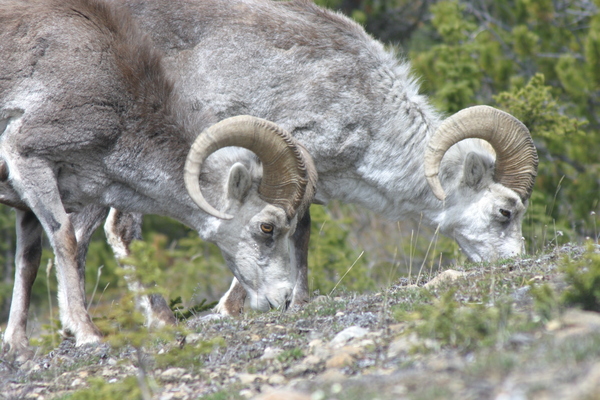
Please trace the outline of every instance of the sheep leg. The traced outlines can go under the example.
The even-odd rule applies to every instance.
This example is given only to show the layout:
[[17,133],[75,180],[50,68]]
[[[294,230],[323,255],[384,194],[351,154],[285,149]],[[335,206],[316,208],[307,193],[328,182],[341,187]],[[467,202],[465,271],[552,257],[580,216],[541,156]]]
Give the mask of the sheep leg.
[[298,267],[298,273],[296,286],[294,288],[291,306],[302,306],[308,303],[310,299],[308,285],[308,253],[311,228],[311,219],[309,210],[307,210],[304,215],[299,221],[295,232],[293,238],[294,241],[296,262]]
[[15,279],[9,318],[3,339],[4,345],[4,350],[21,362],[33,357],[33,353],[28,346],[28,339],[26,333],[27,319],[30,303],[32,288],[40,264],[42,249],[41,239],[42,227],[35,215],[30,211],[23,211],[16,209],[16,224],[17,242],[15,258]]
[[59,311],[63,329],[75,336],[77,345],[100,342],[101,334],[92,322],[86,310],[84,292],[81,288],[77,262],[77,241],[73,225],[63,206],[54,173],[53,166],[43,159],[31,157],[23,157],[15,150],[7,152],[7,162],[10,167],[13,187],[27,204],[38,219],[47,235],[54,251],[57,266]]
[[76,257],[77,261],[80,287],[81,291],[85,294],[85,278],[86,256],[92,236],[95,231],[106,217],[108,213],[108,208],[101,206],[92,205],[86,207],[80,212],[68,214],[74,227],[77,243],[77,253]]
[[[308,209],[298,223],[293,239],[295,250],[296,263],[298,268],[297,282],[294,288],[293,297],[291,306],[302,306],[309,302],[308,281],[308,248],[310,236],[311,219]],[[217,314],[232,316],[238,316],[243,310],[245,300],[247,295],[245,289],[234,277],[232,283],[228,291],[222,296],[214,310]]]
[[[111,209],[104,227],[107,240],[112,249],[115,256],[118,261],[122,260],[130,255],[129,245],[134,240],[142,240],[141,231],[142,215],[137,213],[126,213],[113,209]],[[133,292],[136,296],[136,304],[145,316],[147,327],[161,327],[167,325],[176,325],[176,319],[172,311],[163,297],[158,294],[141,294],[145,289],[133,273],[135,267],[130,265],[122,265],[123,269],[128,272],[125,277],[129,290]]]
[[244,305],[247,295],[246,291],[238,280],[234,277],[228,290],[221,298],[213,310],[215,314],[226,316],[238,316],[243,311]]

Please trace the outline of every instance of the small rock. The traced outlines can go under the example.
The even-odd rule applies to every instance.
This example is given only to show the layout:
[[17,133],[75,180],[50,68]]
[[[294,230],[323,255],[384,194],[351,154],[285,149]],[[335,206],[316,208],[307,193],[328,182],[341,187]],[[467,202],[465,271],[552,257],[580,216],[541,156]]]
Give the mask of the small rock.
[[21,370],[26,372],[28,374],[39,371],[41,368],[39,365],[31,360],[28,360],[20,366]]
[[326,368],[342,368],[351,365],[354,361],[354,357],[348,353],[344,352],[340,352],[332,357],[326,361]]
[[286,380],[284,376],[280,374],[272,374],[268,379],[268,383],[272,385],[279,385],[283,384]]
[[186,372],[187,371],[183,368],[169,368],[161,373],[160,377],[165,380],[177,380],[181,378]]
[[328,301],[328,297],[324,295],[320,295],[316,297],[312,300],[312,302],[319,303]]
[[253,391],[248,389],[244,389],[239,392],[240,396],[244,397],[248,399],[252,398],[254,396],[254,392]]
[[593,312],[574,309],[569,309],[560,317],[561,329],[556,331],[556,339],[563,339],[585,335],[600,330],[600,313]]
[[78,378],[76,378],[72,381],[71,386],[74,387],[79,386],[83,384],[84,383],[82,379]]
[[191,333],[186,336],[186,343],[191,344],[195,343],[201,340],[202,336],[198,333]]
[[465,272],[463,272],[450,269],[442,272],[423,286],[426,288],[435,288],[444,283],[452,282],[461,277],[467,276]]
[[262,360],[266,360],[275,359],[278,355],[282,353],[284,351],[280,348],[277,348],[267,347],[264,352],[264,353],[261,357]]
[[525,300],[529,298],[530,294],[530,286],[524,286],[515,290],[512,295],[515,301],[520,302]]
[[189,381],[193,380],[193,378],[191,374],[187,373],[188,374],[184,374],[181,378],[182,381]]
[[340,370],[336,369],[326,369],[318,378],[319,380],[325,382],[337,382],[342,381],[346,379],[346,377]]
[[350,356],[358,358],[358,357],[362,357],[364,353],[364,348],[357,346],[345,346],[339,350],[341,351],[341,352],[349,354]]
[[402,336],[393,341],[390,345],[388,349],[388,358],[393,358],[401,354],[405,354],[409,352],[414,346],[418,345],[419,341],[417,336],[414,332],[409,335]]
[[256,342],[261,340],[260,336],[256,335],[257,334],[252,334],[250,337],[250,339],[251,341]]
[[221,320],[226,318],[230,318],[230,316],[224,314],[212,313],[200,317],[198,320],[200,321],[198,322],[208,322]]
[[330,342],[330,346],[334,347],[338,346],[342,346],[351,340],[356,338],[360,338],[364,336],[368,333],[367,329],[357,326],[352,326],[343,330],[336,335]]
[[275,390],[255,398],[255,400],[311,400],[311,396],[305,394],[300,392],[287,390]]
[[305,358],[302,362],[305,364],[310,365],[315,365],[319,364],[322,360],[321,358],[315,355],[310,355],[306,357]]
[[600,313],[590,311],[586,311],[577,309],[568,309],[562,316],[561,321],[562,319],[563,324],[568,326],[573,325],[585,326],[591,329],[600,329]]
[[405,323],[400,323],[396,324],[393,324],[388,326],[388,328],[391,332],[396,333],[400,333],[404,331],[405,328],[406,330],[407,324]]
[[331,352],[321,341],[321,344],[319,345],[312,346],[308,345],[313,349],[311,351],[313,355],[321,359],[322,360],[327,358],[331,356]]
[[308,365],[303,363],[299,363],[299,364],[294,365],[285,371],[284,375],[288,378],[298,377],[298,376],[302,375],[308,371],[311,370],[311,366]]
[[311,396],[311,400],[326,400],[326,396],[327,397],[324,391],[320,389],[319,389],[315,391],[314,391]]
[[261,380],[261,376],[256,374],[241,373],[237,375],[241,383],[245,385],[250,384],[258,380]]
[[117,375],[117,372],[109,368],[104,368],[102,371],[101,375],[105,377],[109,377],[112,376]]
[[250,383],[253,383],[258,377],[258,375],[254,374],[238,374],[238,378],[242,384],[242,385],[246,385]]
[[392,388],[392,393],[396,395],[403,396],[407,394],[408,392],[408,390],[406,386],[402,385],[397,385]]

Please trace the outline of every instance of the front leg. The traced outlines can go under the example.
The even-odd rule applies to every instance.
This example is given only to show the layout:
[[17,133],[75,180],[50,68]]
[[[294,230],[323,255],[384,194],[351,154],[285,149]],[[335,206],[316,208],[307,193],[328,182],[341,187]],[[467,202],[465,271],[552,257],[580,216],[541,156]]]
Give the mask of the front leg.
[[58,298],[61,322],[64,330],[75,335],[77,346],[89,343],[96,343],[100,341],[102,335],[92,322],[85,307],[85,294],[81,286],[77,262],[77,242],[73,226],[63,206],[52,166],[45,160],[20,155],[13,157],[18,152],[6,152],[13,160],[7,161],[12,179],[11,184],[30,208],[45,231],[53,248],[56,260],[56,267],[58,282]]
[[41,241],[42,227],[35,215],[30,211],[16,210],[16,228],[17,244],[15,258],[15,279],[8,323],[3,337],[4,349],[19,361],[24,361],[34,355],[28,345],[28,339],[26,334],[27,320],[32,288],[41,260],[42,246]]
[[310,300],[308,285],[308,255],[311,227],[311,218],[308,208],[304,215],[299,221],[293,237],[294,242],[296,262],[298,267],[298,273],[296,286],[294,288],[291,306],[302,306],[308,303]]
[[221,298],[213,310],[213,313],[224,316],[231,316],[235,317],[242,313],[244,305],[247,295],[246,291],[238,280],[234,277],[229,289]]

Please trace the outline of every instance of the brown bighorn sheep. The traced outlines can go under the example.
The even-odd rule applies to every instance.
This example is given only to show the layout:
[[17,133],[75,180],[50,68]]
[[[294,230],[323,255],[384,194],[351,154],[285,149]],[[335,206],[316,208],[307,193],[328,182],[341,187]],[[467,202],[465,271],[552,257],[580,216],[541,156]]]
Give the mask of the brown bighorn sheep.
[[[153,213],[169,216],[195,229],[201,237],[218,245],[235,277],[242,283],[259,309],[287,306],[295,285],[296,271],[288,243],[298,220],[312,199],[316,177],[310,156],[288,133],[274,124],[256,117],[235,116],[208,127],[215,120],[204,123],[187,118],[163,68],[161,55],[127,14],[97,0],[48,0],[14,1],[0,1],[0,129],[0,156],[5,161],[0,188],[0,202],[16,207],[18,238],[17,270],[11,312],[3,342],[15,352],[26,351],[25,329],[31,286],[40,261],[40,235],[43,227],[56,254],[60,315],[63,329],[74,334],[78,345],[99,341],[100,335],[87,313],[78,265],[78,241],[86,242],[94,227],[87,223],[102,218],[109,206],[132,213]],[[98,218],[87,218],[89,213],[98,213]]]

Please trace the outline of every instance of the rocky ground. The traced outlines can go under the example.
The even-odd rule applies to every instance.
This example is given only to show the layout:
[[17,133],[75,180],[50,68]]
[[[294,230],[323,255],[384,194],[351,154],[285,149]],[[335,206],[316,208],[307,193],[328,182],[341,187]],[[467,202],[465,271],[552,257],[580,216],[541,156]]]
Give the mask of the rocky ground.
[[562,306],[557,298],[568,286],[561,268],[564,258],[579,260],[584,252],[581,247],[565,246],[540,256],[494,264],[458,266],[443,273],[420,277],[418,285],[409,285],[407,279],[374,294],[334,293],[333,297],[317,297],[307,307],[289,312],[248,313],[237,319],[210,319],[198,317],[188,320],[184,338],[181,332],[168,339],[154,333],[124,334],[123,340],[111,341],[97,347],[76,348],[71,340],[65,340],[49,353],[40,352],[31,360],[20,365],[5,358],[0,361],[0,399],[40,399],[63,398],[86,399],[279,399],[283,400],[360,399],[600,399],[600,314]]

